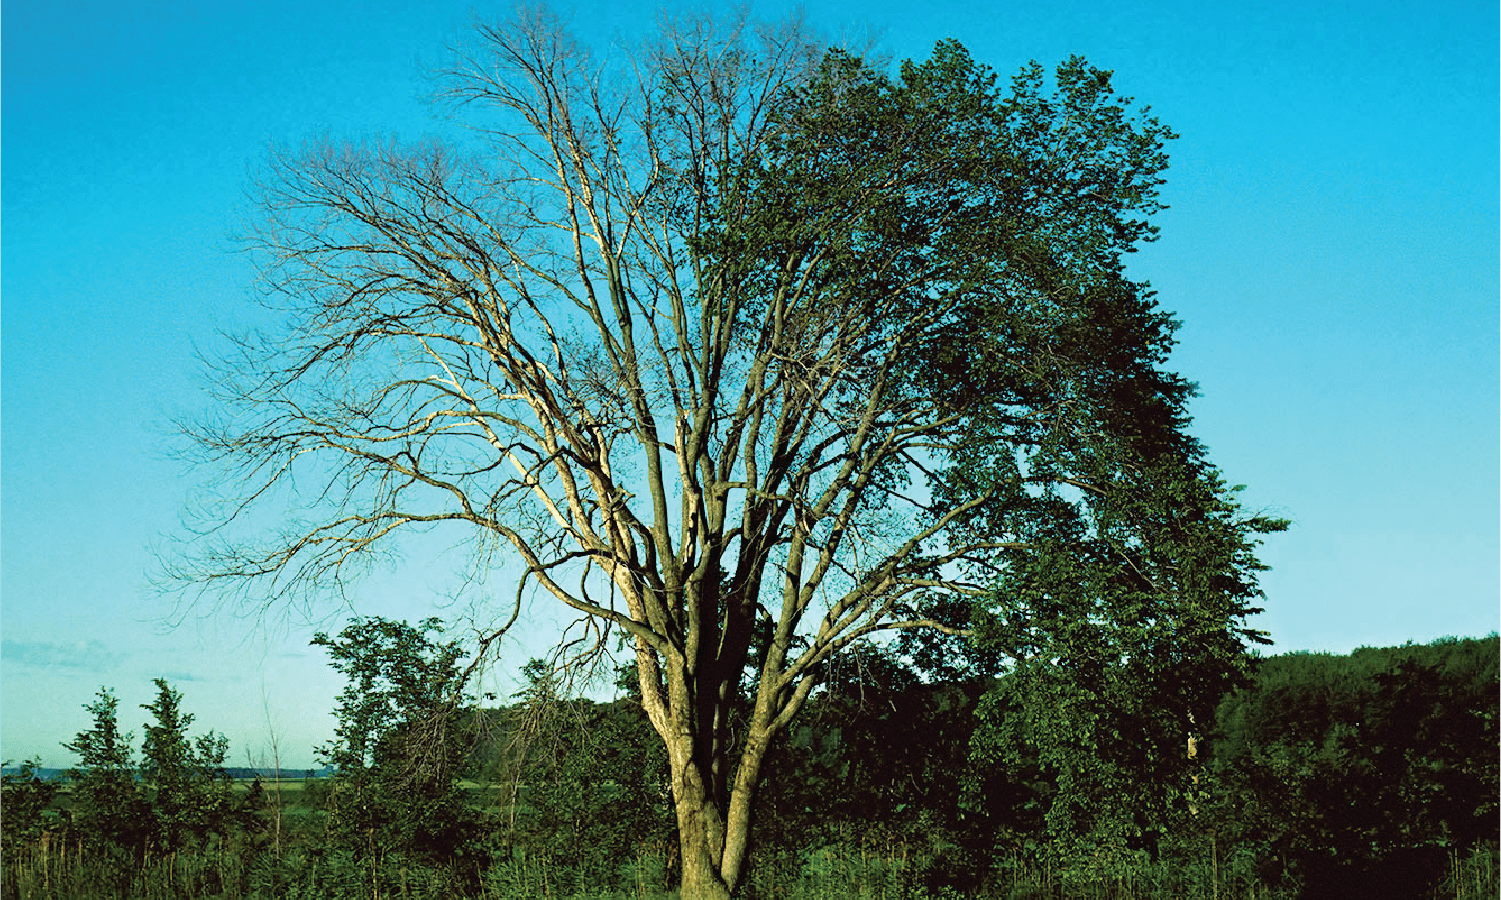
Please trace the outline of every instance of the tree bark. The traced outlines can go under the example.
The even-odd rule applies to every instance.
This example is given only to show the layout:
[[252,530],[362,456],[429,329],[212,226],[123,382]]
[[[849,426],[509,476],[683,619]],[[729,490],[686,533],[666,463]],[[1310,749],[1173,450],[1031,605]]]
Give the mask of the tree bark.
[[678,824],[683,873],[681,888],[681,900],[729,900],[734,885],[726,881],[721,872],[725,843],[725,821],[714,798],[710,794],[705,776],[689,751],[692,743],[690,739],[669,747],[674,805]]
[[725,846],[720,871],[729,885],[738,885],[744,871],[748,856],[750,827],[756,790],[760,783],[761,769],[771,739],[767,728],[759,722],[752,726],[731,793],[727,818]]

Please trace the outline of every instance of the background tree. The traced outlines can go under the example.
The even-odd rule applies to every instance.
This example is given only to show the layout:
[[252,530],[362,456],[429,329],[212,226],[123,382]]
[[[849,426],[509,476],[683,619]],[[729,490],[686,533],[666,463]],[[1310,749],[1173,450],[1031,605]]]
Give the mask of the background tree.
[[1498,783],[1498,642],[1495,636],[1484,639],[1441,639],[1423,647],[1361,648],[1348,656],[1300,653],[1265,659],[1252,683],[1222,700],[1209,748],[1214,790],[1213,807],[1205,812],[1224,844],[1251,858],[1265,883],[1295,888],[1307,896],[1330,896],[1351,892],[1374,897],[1419,897],[1437,890],[1451,861],[1496,838]]
[[[1005,848],[1001,829],[1010,824],[996,799],[982,788],[965,791],[966,783],[980,775],[967,756],[976,723],[975,707],[986,686],[984,681],[925,683],[894,654],[881,647],[866,645],[836,661],[801,719],[780,736],[772,754],[778,776],[766,785],[755,825],[757,856],[802,861],[818,850],[842,858],[899,854],[910,867],[902,876],[911,893],[955,891],[964,896],[977,895]],[[1007,772],[996,780],[1006,783],[1018,773]]]
[[141,849],[150,833],[150,810],[137,785],[131,733],[120,733],[118,725],[118,700],[111,689],[101,688],[94,702],[82,707],[93,716],[93,727],[78,733],[73,741],[62,745],[78,756],[79,766],[69,772],[71,781],[72,823],[81,837],[95,844],[135,852]]
[[[461,527],[484,555],[502,544],[523,567],[510,622],[532,587],[586,616],[602,649],[618,629],[634,647],[643,708],[667,751],[687,898],[726,897],[743,878],[754,799],[771,745],[799,713],[833,655],[882,629],[965,629],[928,608],[981,595],[1050,527],[1109,530],[1092,496],[1127,497],[1204,477],[1126,479],[1133,466],[1159,470],[1152,448],[1180,441],[1182,382],[1158,372],[1170,345],[1170,318],[1122,272],[1121,255],[1150,237],[1169,130],[1111,93],[1109,74],[1070,60],[1050,91],[1034,67],[1002,94],[992,73],[951,42],[895,75],[811,39],[798,27],[696,21],[666,28],[650,43],[615,59],[592,58],[546,13],[524,12],[508,24],[482,27],[440,81],[439,95],[476,130],[474,144],[318,144],[273,158],[259,187],[266,287],[289,321],[277,336],[245,338],[215,376],[221,412],[190,428],[200,447],[243,491],[207,515],[220,526],[246,522],[244,507],[312,482],[303,521],[260,539],[214,528],[182,576],[277,603],[338,584],[374,554],[414,530]],[[1241,607],[1206,607],[1195,628],[1230,628]],[[743,685],[749,685],[743,729],[730,728]]]
[[354,620],[335,639],[320,631],[311,642],[328,650],[332,665],[348,679],[336,703],[336,739],[319,750],[320,761],[336,769],[327,802],[330,835],[336,844],[356,852],[378,874],[387,855],[406,855],[453,868],[461,878],[474,878],[484,865],[478,815],[470,809],[458,783],[469,744],[460,728],[464,713],[463,674],[457,665],[463,652],[457,641],[440,642],[433,636],[443,634],[440,620],[428,619],[417,625],[375,618]]
[[[38,838],[48,829],[48,825],[56,823],[55,815],[49,816],[48,811],[61,786],[55,781],[45,779],[38,774],[40,762],[34,759],[23,760],[18,770],[0,775],[0,789],[3,793],[4,817],[4,828],[0,830],[0,849],[12,858],[23,848]],[[11,768],[8,759],[4,767]]]
[[[638,701],[628,696],[606,703],[560,695],[554,668],[544,660],[532,659],[522,670],[527,683],[512,707],[486,711],[485,738],[475,751],[483,780],[501,786],[506,846],[519,858],[547,858],[562,891],[567,877],[576,878],[578,891],[631,888],[637,861],[653,857],[666,858],[675,838],[670,806],[665,801],[668,781],[665,754]],[[631,670],[629,681],[639,692],[639,681]]]
[[154,838],[161,851],[179,850],[194,840],[203,840],[212,830],[223,834],[234,821],[236,810],[232,779],[225,768],[229,740],[214,731],[191,739],[186,731],[195,718],[181,709],[182,695],[161,678],[153,679],[159,693],[154,702],[140,706],[151,713],[154,721],[145,724],[140,773],[145,801],[150,805],[155,823]]

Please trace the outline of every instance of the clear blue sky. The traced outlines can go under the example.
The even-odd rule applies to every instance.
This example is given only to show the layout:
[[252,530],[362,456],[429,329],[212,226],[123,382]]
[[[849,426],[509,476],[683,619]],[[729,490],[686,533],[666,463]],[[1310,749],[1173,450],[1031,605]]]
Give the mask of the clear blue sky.
[[[1498,27],[1494,1],[1220,4],[1175,2],[903,3],[807,4],[809,21],[834,36],[869,34],[894,58],[924,57],[936,40],[953,37],[1002,73],[1081,52],[1177,130],[1161,241],[1132,262],[1184,321],[1174,367],[1201,386],[1195,430],[1249,506],[1291,517],[1295,527],[1265,545],[1267,612],[1257,620],[1282,649],[1337,650],[1491,632],[1498,626]],[[101,684],[117,688],[125,725],[139,732],[154,675],[172,679],[203,727],[227,733],[236,761],[268,759],[274,732],[286,764],[311,765],[311,747],[332,734],[328,713],[340,682],[307,643],[314,626],[295,619],[269,630],[224,613],[161,629],[162,602],[146,587],[156,548],[175,534],[194,475],[171,459],[170,417],[203,403],[194,347],[215,348],[217,330],[252,322],[251,272],[228,238],[246,212],[246,184],[270,146],[320,134],[415,137],[440,128],[420,101],[424,72],[477,16],[502,17],[509,7],[409,0],[232,3],[15,0],[3,10],[3,355],[0,725],[0,756],[72,763],[59,744],[89,724],[81,707]],[[394,571],[355,597],[358,611],[415,618],[442,611],[424,574]],[[650,26],[660,4],[618,0],[560,6],[590,41]]]

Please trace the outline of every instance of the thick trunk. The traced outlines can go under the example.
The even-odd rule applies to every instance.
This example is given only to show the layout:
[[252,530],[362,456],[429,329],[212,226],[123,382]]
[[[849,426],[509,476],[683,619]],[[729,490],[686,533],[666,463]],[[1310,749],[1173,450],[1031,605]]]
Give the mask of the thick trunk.
[[[638,668],[644,705],[667,749],[680,842],[683,900],[705,900],[732,897],[743,877],[748,850],[752,800],[772,733],[770,700],[759,700],[743,745],[738,747],[730,722],[753,634],[757,606],[744,598],[753,595],[744,589],[723,597],[716,577],[694,587],[688,609],[697,611],[684,654],[658,658],[650,647],[638,646]],[[722,620],[722,607],[731,611]],[[708,569],[719,570],[716,561]]]
[[670,747],[672,771],[673,795],[679,832],[683,875],[681,890],[681,900],[729,900],[732,886],[722,876],[721,869],[726,837],[724,819],[708,791],[704,776],[690,756],[673,752]]
[[714,797],[715,772],[730,763],[726,758],[717,762],[698,760],[685,753],[671,753],[674,799],[679,829],[683,869],[682,899],[730,898],[744,876],[749,847],[749,837],[754,797],[761,775],[761,766],[770,743],[769,730],[764,724],[754,725],[741,753],[732,789],[723,805]]
[[[684,855],[680,895],[681,900],[728,900],[732,896],[730,888],[720,876],[716,866],[703,854],[696,852],[690,854],[691,836],[683,832],[682,843]],[[703,847],[700,841],[698,847]]]

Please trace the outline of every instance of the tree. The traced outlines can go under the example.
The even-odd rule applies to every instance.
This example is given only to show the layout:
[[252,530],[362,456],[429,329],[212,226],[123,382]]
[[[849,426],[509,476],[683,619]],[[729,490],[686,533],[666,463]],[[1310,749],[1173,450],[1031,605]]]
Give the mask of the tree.
[[177,850],[215,830],[223,832],[234,819],[233,781],[224,768],[228,749],[228,738],[213,732],[191,739],[186,731],[196,717],[181,710],[182,695],[160,677],[153,680],[158,690],[156,701],[140,706],[151,713],[154,722],[144,724],[145,736],[142,749],[141,781],[156,824],[155,839],[160,848],[167,851]]
[[[1225,693],[1247,683],[1252,662],[1247,645],[1267,642],[1261,632],[1225,626],[1257,610],[1253,535],[1282,529],[1285,523],[1262,517],[1241,518],[1191,445],[1165,454],[1170,462],[1113,477],[1112,495],[1079,502],[1093,521],[1083,523],[1060,511],[1052,521],[1053,533],[1036,535],[1028,549],[1014,555],[978,630],[981,643],[998,648],[1015,663],[982,704],[974,749],[979,760],[1018,766],[1033,760],[1048,777],[1047,795],[1036,798],[1055,851],[1065,858],[1107,864],[1112,856],[1141,852],[1155,854],[1159,837],[1191,820],[1203,761],[1196,751]],[[1140,484],[1158,477],[1161,485]]]
[[[241,490],[209,514],[209,536],[179,573],[193,584],[237,588],[268,604],[334,588],[406,533],[449,526],[471,537],[483,555],[503,545],[523,567],[509,621],[533,587],[587,618],[601,647],[618,631],[634,648],[643,706],[668,755],[687,898],[726,897],[744,877],[750,821],[768,750],[798,714],[833,656],[881,630],[927,628],[967,634],[968,625],[929,613],[984,594],[1055,516],[1079,523],[1091,497],[1158,489],[1158,482],[1125,479],[1138,454],[1180,440],[1187,383],[1158,371],[1171,345],[1172,319],[1123,270],[1121,256],[1151,237],[1169,130],[1110,91],[1110,75],[1074,58],[1059,68],[1054,89],[1034,65],[1002,93],[993,74],[951,41],[896,73],[810,39],[800,27],[692,21],[619,58],[594,59],[547,13],[523,12],[512,23],[482,27],[440,78],[439,97],[474,127],[470,143],[317,144],[273,157],[258,187],[262,221],[254,236],[272,302],[289,316],[284,332],[243,339],[214,375],[221,414],[189,426],[200,450]],[[301,521],[259,540],[233,530],[248,506],[286,496],[293,484],[314,484]],[[746,684],[744,728],[729,727]]]
[[106,846],[134,851],[142,847],[149,833],[150,811],[137,786],[131,733],[120,733],[118,725],[118,700],[110,689],[100,688],[95,702],[83,706],[93,717],[93,727],[76,735],[74,741],[62,746],[78,755],[80,766],[70,771],[73,823],[86,838]]
[[[648,854],[660,855],[674,837],[671,816],[663,801],[668,770],[662,744],[647,722],[638,699],[623,698],[606,704],[560,694],[555,669],[543,659],[533,659],[522,669],[526,684],[511,707],[487,712],[486,744],[475,753],[492,783],[507,785],[501,804],[507,818],[505,844],[529,854],[540,854],[574,870],[598,891],[618,880],[622,861]],[[639,680],[631,670],[629,683],[639,691]]]
[[456,641],[439,642],[429,635],[442,634],[441,621],[429,618],[416,626],[380,618],[354,620],[335,639],[320,631],[311,643],[329,650],[332,665],[348,679],[334,710],[338,723],[335,740],[319,749],[320,761],[337,769],[329,798],[330,836],[367,859],[374,871],[387,854],[408,854],[441,864],[469,863],[465,873],[473,875],[483,859],[477,848],[479,818],[469,809],[457,782],[467,749],[459,728],[463,712],[463,674],[457,664],[463,653]]
[[[56,820],[47,814],[60,788],[59,783],[41,777],[37,770],[41,767],[40,760],[26,758],[15,773],[7,772],[0,776],[0,789],[3,793],[5,827],[0,833],[0,849],[12,858],[22,848],[43,835]],[[11,768],[8,759],[3,767]]]

